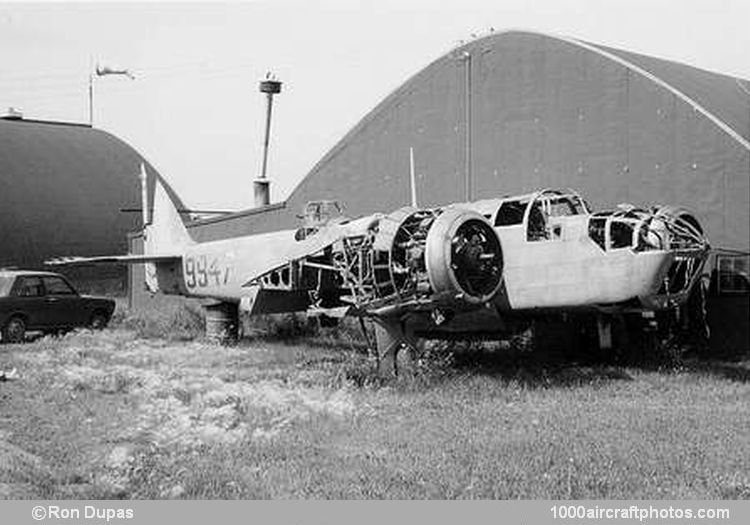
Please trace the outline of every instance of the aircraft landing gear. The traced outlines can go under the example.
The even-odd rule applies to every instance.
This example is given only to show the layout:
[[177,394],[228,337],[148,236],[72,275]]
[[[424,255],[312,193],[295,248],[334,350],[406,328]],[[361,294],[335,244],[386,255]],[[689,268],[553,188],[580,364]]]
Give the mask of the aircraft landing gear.
[[[415,336],[407,327],[404,319],[388,318],[375,318],[375,351],[378,375],[382,377],[397,377],[402,368],[408,373],[413,372],[418,356],[418,342]],[[405,360],[399,360],[399,354],[402,349],[406,349]]]
[[607,351],[612,350],[613,346],[612,331],[612,317],[604,314],[597,314],[597,321],[598,345],[600,351]]

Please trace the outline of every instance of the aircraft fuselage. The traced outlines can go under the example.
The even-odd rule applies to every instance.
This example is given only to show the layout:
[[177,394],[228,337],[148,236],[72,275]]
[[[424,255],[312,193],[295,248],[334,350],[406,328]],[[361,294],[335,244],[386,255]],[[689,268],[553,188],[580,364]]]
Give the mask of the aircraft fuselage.
[[630,246],[605,251],[588,236],[588,214],[559,218],[560,234],[554,238],[542,241],[528,241],[524,225],[496,228],[503,247],[505,262],[503,271],[507,296],[507,303],[500,297],[500,305],[512,310],[595,307],[623,303],[633,299],[645,298],[656,294],[674,257],[666,249],[635,253]]

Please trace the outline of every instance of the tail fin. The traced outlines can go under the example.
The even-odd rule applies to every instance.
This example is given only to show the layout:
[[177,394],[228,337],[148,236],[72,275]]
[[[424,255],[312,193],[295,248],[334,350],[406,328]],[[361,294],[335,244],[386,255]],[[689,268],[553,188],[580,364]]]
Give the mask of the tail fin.
[[176,255],[183,252],[185,248],[195,243],[189,234],[174,204],[168,195],[161,182],[157,176],[154,185],[155,189],[153,211],[150,223],[145,225],[144,232],[145,241],[144,246],[144,254],[149,255]]

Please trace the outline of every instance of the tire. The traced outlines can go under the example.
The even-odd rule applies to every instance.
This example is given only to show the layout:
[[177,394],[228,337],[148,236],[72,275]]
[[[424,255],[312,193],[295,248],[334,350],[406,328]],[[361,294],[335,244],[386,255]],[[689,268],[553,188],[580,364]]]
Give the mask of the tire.
[[24,319],[17,316],[11,318],[2,329],[3,342],[8,343],[20,343],[25,340],[26,326]]
[[107,325],[109,320],[108,316],[102,312],[94,312],[89,322],[89,328],[93,330],[100,330],[104,329]]

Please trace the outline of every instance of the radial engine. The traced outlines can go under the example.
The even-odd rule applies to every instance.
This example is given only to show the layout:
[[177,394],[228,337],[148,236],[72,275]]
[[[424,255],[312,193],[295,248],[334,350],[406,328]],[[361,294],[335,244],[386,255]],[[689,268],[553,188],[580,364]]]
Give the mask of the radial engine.
[[[315,255],[294,261],[259,278],[257,283],[265,289],[308,289],[312,309],[350,306],[361,315],[382,316],[397,315],[406,311],[433,311],[437,308],[453,311],[471,309],[490,302],[502,286],[503,255],[500,240],[490,223],[480,213],[457,207],[426,209],[405,207],[386,215],[380,214],[324,227],[341,229],[341,234],[334,243]],[[319,233],[309,230],[305,234],[306,240]]]

